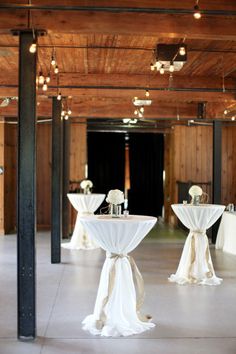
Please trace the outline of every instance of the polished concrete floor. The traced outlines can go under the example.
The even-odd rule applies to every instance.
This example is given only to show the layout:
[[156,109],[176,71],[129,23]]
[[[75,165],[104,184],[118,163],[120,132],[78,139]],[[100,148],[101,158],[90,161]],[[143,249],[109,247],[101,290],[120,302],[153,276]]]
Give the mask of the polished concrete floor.
[[50,265],[50,250],[49,233],[38,233],[37,238],[37,327],[38,337],[35,342],[26,343],[16,341],[16,237],[12,235],[0,237],[0,354],[97,354],[121,354],[126,353],[139,354],[236,354],[236,256],[225,254],[210,247],[216,274],[224,279],[223,284],[217,287],[201,286],[184,286],[168,283],[167,278],[176,269],[183,245],[182,240],[164,242],[163,240],[150,239],[144,240],[132,254],[145,280],[146,297],[143,309],[145,313],[151,313],[156,324],[155,328],[142,334],[123,338],[103,338],[93,336],[81,329],[81,322],[86,315],[92,312],[101,269],[104,259],[104,254],[103,250],[85,251],[72,251],[62,248],[62,263],[58,265]]

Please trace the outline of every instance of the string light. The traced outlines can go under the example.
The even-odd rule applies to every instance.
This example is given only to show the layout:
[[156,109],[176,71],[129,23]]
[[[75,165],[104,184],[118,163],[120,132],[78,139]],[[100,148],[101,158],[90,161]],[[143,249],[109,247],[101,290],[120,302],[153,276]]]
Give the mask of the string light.
[[56,65],[56,61],[53,55],[52,54],[51,61],[51,65],[54,66]]
[[54,71],[55,74],[58,74],[59,73],[59,69],[57,65],[56,64]]
[[145,95],[147,97],[151,96],[150,95],[149,90],[146,90]]
[[174,72],[174,68],[173,61],[171,61],[170,64],[169,70],[170,72]]
[[164,68],[164,66],[163,63],[160,69],[160,74],[163,75],[165,71]]
[[62,96],[60,92],[59,92],[57,96],[57,100],[61,101],[60,100],[62,99]]
[[123,124],[124,123],[126,124],[130,122],[130,118],[124,118],[123,120]]
[[42,85],[44,84],[44,77],[42,73],[42,71],[39,72],[38,83]]
[[179,53],[182,57],[183,56],[186,54],[186,50],[184,46],[180,46],[179,49]]
[[69,119],[69,115],[67,113],[64,118],[66,120],[68,120]]
[[37,49],[37,46],[35,38],[30,46],[29,51],[31,53],[36,53]]
[[46,82],[49,83],[50,83],[51,77],[50,79],[50,74],[49,72],[46,78]]
[[195,6],[194,7],[194,11],[193,15],[195,19],[200,19],[201,18],[201,14],[198,3],[200,1],[197,0]]
[[226,114],[227,116],[228,111],[226,108],[224,111],[225,116]]
[[43,91],[47,91],[48,87],[45,79],[42,89]]
[[71,115],[72,113],[71,109],[68,109],[67,113],[69,114],[67,115]]

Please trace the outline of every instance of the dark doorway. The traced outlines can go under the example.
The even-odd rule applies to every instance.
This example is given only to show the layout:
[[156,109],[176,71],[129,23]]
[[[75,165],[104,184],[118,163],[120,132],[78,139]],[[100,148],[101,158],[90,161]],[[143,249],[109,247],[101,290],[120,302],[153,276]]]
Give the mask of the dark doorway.
[[123,191],[124,187],[124,135],[116,133],[105,133],[89,132],[87,140],[88,142],[88,178],[92,181],[94,185],[93,190],[94,193],[103,193],[107,194],[110,189],[119,189]]
[[[130,168],[130,183],[131,187],[128,193],[128,208],[131,214],[149,215],[158,216],[162,215],[163,201],[163,166],[164,144],[163,134],[129,133],[129,140]],[[88,132],[88,178],[92,180],[94,185],[93,193],[103,193],[107,194],[110,189],[119,189],[124,191],[125,161],[125,138],[125,134],[119,133],[110,133]]]
[[163,167],[164,141],[163,134],[156,134],[152,133],[148,134],[140,133],[134,133],[129,135],[130,145],[130,181],[131,187],[129,193],[129,209],[132,214],[138,214],[158,216],[162,215],[163,199]]

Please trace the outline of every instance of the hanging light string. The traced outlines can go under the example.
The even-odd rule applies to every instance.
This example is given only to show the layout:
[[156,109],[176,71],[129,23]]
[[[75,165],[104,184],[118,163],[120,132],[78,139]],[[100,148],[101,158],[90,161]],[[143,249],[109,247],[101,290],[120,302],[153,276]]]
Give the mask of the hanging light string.
[[60,91],[59,90],[59,75],[58,73],[57,80],[57,100],[61,101],[60,100],[62,99],[62,95]]
[[[31,12],[31,11],[29,8],[28,15],[28,28],[31,28],[32,30],[33,39],[32,43],[29,48],[29,52],[33,54],[36,53],[37,49],[36,37],[34,28],[33,24],[33,20]],[[31,0],[29,0],[28,3],[30,6],[31,4]]]
[[196,0],[195,4],[194,9],[193,17],[198,20],[199,19],[201,18],[201,14],[199,6],[199,0]]

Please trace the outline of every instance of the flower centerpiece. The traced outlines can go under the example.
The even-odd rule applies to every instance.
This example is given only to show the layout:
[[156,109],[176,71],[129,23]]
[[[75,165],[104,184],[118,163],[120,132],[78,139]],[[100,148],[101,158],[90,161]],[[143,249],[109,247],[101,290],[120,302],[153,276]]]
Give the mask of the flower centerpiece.
[[91,189],[93,186],[93,184],[91,180],[90,180],[84,179],[86,180],[82,180],[80,184],[80,188],[82,189],[84,194],[91,194]]
[[202,188],[196,185],[194,185],[190,187],[189,192],[190,196],[192,197],[191,204],[195,205],[199,205],[200,203],[200,199],[203,193]]
[[121,206],[120,204],[124,203],[124,193],[121,191],[117,189],[113,190],[110,190],[108,193],[106,200],[106,202],[110,204],[110,213],[112,217],[119,217],[121,214]]

